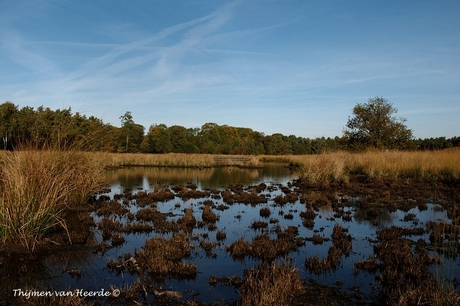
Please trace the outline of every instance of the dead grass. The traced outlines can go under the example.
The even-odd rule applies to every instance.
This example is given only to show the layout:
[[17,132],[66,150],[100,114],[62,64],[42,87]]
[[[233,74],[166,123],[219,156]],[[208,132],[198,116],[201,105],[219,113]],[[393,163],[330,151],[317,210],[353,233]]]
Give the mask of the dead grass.
[[[460,180],[460,155],[457,150],[443,150],[439,151],[371,151],[356,153],[341,151],[317,155],[250,156],[223,156],[208,154],[181,154],[177,153],[163,154],[128,154],[106,153],[88,153],[94,155],[108,167],[133,166],[187,167],[198,168],[203,168],[219,166],[231,166],[258,167],[264,162],[275,162],[295,165],[299,166],[300,178],[306,182],[315,183],[326,183],[337,181],[348,182],[351,176],[357,174],[365,175],[370,178],[389,178],[414,177],[433,180]],[[237,160],[242,157],[247,161]],[[225,159],[216,160],[221,157]]]
[[181,260],[190,256],[193,246],[189,242],[188,237],[185,233],[181,233],[172,236],[169,240],[158,236],[146,241],[144,249],[136,251],[136,258],[142,271],[146,271],[155,279],[163,279],[168,276],[175,277],[179,279],[192,279],[196,277],[197,270],[196,265],[187,263]]
[[272,305],[281,305],[279,306],[291,305],[295,296],[303,291],[303,284],[296,268],[293,267],[291,261],[285,261],[279,264],[274,263],[262,263],[253,269],[245,271],[245,278],[241,287],[240,295],[241,299],[237,304],[241,306]]
[[100,187],[102,168],[97,165],[96,161],[86,154],[69,151],[42,151],[25,150],[12,152],[3,152],[2,156],[0,190],[0,240],[4,243],[8,242],[21,244],[31,251],[36,245],[49,231],[57,226],[67,227],[61,213],[71,206],[84,203],[88,197],[95,193]]
[[[170,167],[189,167],[204,168],[218,166],[235,166],[256,167],[260,165],[260,158],[256,156],[226,155],[224,156],[208,154],[187,154],[179,153],[157,154],[138,154],[100,153],[93,153],[103,160],[106,166],[110,167],[131,166],[147,166]],[[243,157],[246,160],[242,160]]]
[[342,152],[337,152],[318,155],[284,156],[283,159],[288,159],[291,163],[300,165],[300,172],[299,177],[306,182],[315,183],[327,183],[335,181],[341,181],[347,183],[352,175],[364,175],[370,178],[375,178],[379,179],[388,178],[392,179],[403,178],[420,178],[430,180],[460,180],[460,154],[455,150],[444,150],[442,151],[418,151],[410,152],[390,151],[386,152],[372,151],[360,153]]

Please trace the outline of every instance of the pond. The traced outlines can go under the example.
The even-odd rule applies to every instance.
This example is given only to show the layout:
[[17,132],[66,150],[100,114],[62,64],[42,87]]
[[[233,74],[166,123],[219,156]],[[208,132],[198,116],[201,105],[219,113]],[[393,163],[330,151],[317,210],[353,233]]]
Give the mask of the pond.
[[[230,284],[244,278],[244,269],[251,269],[266,258],[263,254],[236,256],[231,250],[238,240],[253,242],[265,235],[268,243],[276,240],[289,229],[296,244],[274,256],[276,260],[291,259],[303,279],[338,287],[363,303],[372,301],[377,294],[376,274],[365,272],[355,273],[355,263],[372,257],[378,240],[377,231],[394,226],[406,228],[423,228],[435,222],[450,222],[447,214],[438,203],[429,202],[406,209],[368,208],[361,204],[365,195],[345,194],[332,190],[300,189],[293,183],[298,177],[287,168],[276,164],[268,164],[261,168],[249,169],[226,167],[195,169],[142,167],[107,170],[106,175],[107,185],[105,191],[97,196],[98,204],[90,213],[95,225],[92,229],[92,248],[56,252],[30,264],[28,278],[15,279],[15,271],[24,267],[24,259],[4,258],[1,267],[2,282],[10,282],[2,287],[9,290],[28,287],[96,291],[116,288],[129,289],[140,277],[133,265],[128,266],[126,262],[137,260],[141,266],[141,251],[146,251],[146,242],[160,236],[164,242],[174,236],[173,232],[185,232],[190,254],[181,259],[185,266],[194,265],[197,270],[188,274],[166,273],[161,277],[150,276],[150,281],[160,288],[181,292],[183,300],[194,300],[206,303],[221,301],[231,303],[239,299],[238,289]],[[350,242],[350,249],[341,251],[333,265],[323,271],[314,270],[315,257],[323,260],[329,256],[331,247],[337,244],[333,237],[335,229],[340,229],[343,238]],[[444,271],[439,277],[460,277],[458,255],[451,258],[444,258],[438,266],[431,268],[433,272]],[[185,229],[179,225],[189,209],[197,221],[196,225]],[[415,243],[419,238],[429,241],[430,237],[426,231],[419,231],[406,237]],[[218,220],[211,222],[203,221],[205,206],[209,206]],[[147,227],[139,230],[125,230],[128,225],[142,222]],[[161,190],[169,190],[164,198],[160,197]],[[154,297],[146,295],[145,300],[150,302]],[[143,217],[144,213],[153,213],[152,217]],[[236,194],[242,194],[247,198],[237,198]]]

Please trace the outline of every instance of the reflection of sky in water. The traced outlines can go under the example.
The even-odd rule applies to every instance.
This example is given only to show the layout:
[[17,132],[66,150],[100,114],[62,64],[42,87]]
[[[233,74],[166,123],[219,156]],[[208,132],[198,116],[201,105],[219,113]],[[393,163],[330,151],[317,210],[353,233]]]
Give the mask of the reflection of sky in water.
[[[332,241],[325,242],[320,246],[307,241],[305,245],[289,255],[299,269],[303,278],[313,278],[320,282],[331,285],[338,280],[345,282],[343,289],[355,285],[360,285],[362,290],[369,293],[374,282],[374,275],[368,275],[363,272],[353,277],[353,266],[355,261],[367,259],[373,252],[373,245],[368,239],[376,239],[376,230],[393,225],[407,227],[424,227],[426,222],[446,219],[446,212],[433,211],[434,204],[428,203],[425,211],[414,208],[406,212],[398,211],[390,213],[384,209],[378,219],[380,224],[361,218],[365,213],[350,202],[348,207],[344,207],[344,211],[351,210],[352,222],[346,222],[339,218],[333,219],[334,212],[330,206],[321,207],[315,221],[314,230],[303,227],[300,213],[306,210],[306,206],[298,201],[281,206],[274,204],[274,198],[282,193],[279,187],[275,189],[268,198],[268,203],[254,206],[241,204],[226,205],[222,199],[210,199],[217,205],[224,204],[229,209],[213,211],[220,216],[216,230],[209,232],[207,228],[195,228],[191,235],[199,235],[199,240],[191,240],[195,246],[191,258],[184,261],[196,263],[198,270],[197,281],[188,281],[166,280],[164,286],[184,292],[184,298],[192,299],[191,292],[200,292],[196,300],[206,302],[216,301],[222,299],[238,299],[238,293],[231,288],[219,285],[212,286],[208,285],[209,276],[228,277],[236,275],[242,277],[244,269],[253,268],[258,262],[247,258],[244,262],[233,260],[230,254],[226,252],[226,247],[241,237],[250,242],[254,236],[268,230],[254,230],[250,228],[253,221],[265,221],[269,224],[268,229],[272,238],[277,237],[273,230],[276,225],[269,223],[270,217],[278,219],[280,227],[296,226],[299,231],[299,237],[311,237],[316,234],[330,239],[335,222],[347,229],[353,238],[353,250],[348,257],[342,257],[342,264],[337,271],[332,271],[320,276],[312,275],[305,270],[304,263],[306,258],[315,255],[325,258]],[[222,189],[230,184],[255,185],[263,182],[269,185],[286,184],[294,178],[285,167],[273,166],[261,169],[218,168],[214,169],[140,168],[124,169],[108,172],[107,178],[110,196],[131,188],[133,193],[143,190],[150,192],[167,185],[171,187],[177,184],[184,185],[189,182],[197,184],[198,189]],[[126,287],[133,283],[137,277],[126,272],[122,275],[107,272],[106,263],[112,259],[117,260],[126,253],[134,254],[136,249],[142,248],[147,240],[158,234],[130,234],[125,236],[127,242],[121,246],[109,250],[104,254],[90,255],[87,263],[80,265],[83,273],[80,281],[65,274],[62,275],[63,287],[80,288],[89,290],[108,289],[110,284]],[[157,209],[162,212],[171,214],[170,220],[183,217],[183,209],[191,207],[197,220],[201,220],[201,216],[204,199],[191,199],[184,201],[177,197],[171,201],[157,203]],[[212,250],[218,257],[210,259],[198,245],[204,233],[208,233],[207,241],[215,241],[218,245]],[[407,213],[413,213],[420,224],[402,221]],[[270,207],[271,213],[269,218],[262,218],[259,213],[262,207]],[[216,239],[216,232],[224,230],[227,235],[227,239],[219,243]],[[317,198],[321,193],[308,191],[303,197]],[[134,214],[141,208],[132,203],[129,210]],[[291,213],[295,217],[291,220],[286,220],[280,211],[285,215]],[[93,214],[96,224],[101,218]],[[171,234],[159,234],[168,239]],[[416,241],[418,236],[407,237]],[[117,220],[128,222],[125,217]],[[102,240],[99,232],[97,239]],[[264,194],[270,193],[265,189]],[[181,207],[174,207],[178,203]]]
[[[264,194],[269,194],[268,203],[254,206],[238,203],[227,205],[228,209],[222,211],[213,210],[220,218],[217,224],[217,230],[210,232],[205,228],[195,228],[191,235],[199,235],[199,239],[192,242],[196,245],[191,261],[197,265],[199,271],[196,281],[183,281],[167,280],[167,284],[178,290],[188,290],[201,293],[197,299],[203,301],[215,301],[222,298],[237,299],[239,295],[231,288],[218,285],[214,287],[208,284],[209,276],[221,277],[237,275],[242,277],[244,269],[253,268],[258,262],[247,258],[244,262],[233,260],[230,254],[226,252],[226,247],[241,237],[250,242],[255,235],[267,232],[267,229],[254,230],[250,228],[253,221],[265,221],[269,224],[268,230],[272,238],[276,238],[276,234],[272,231],[276,225],[268,222],[272,217],[278,219],[280,227],[296,226],[299,231],[299,237],[311,237],[316,234],[330,239],[335,222],[347,229],[353,238],[353,249],[348,257],[342,256],[342,263],[338,269],[319,276],[313,275],[305,271],[304,262],[307,257],[318,255],[321,258],[325,258],[332,241],[325,242],[320,245],[315,245],[311,242],[306,242],[305,246],[289,254],[300,271],[303,278],[313,278],[322,283],[332,285],[339,280],[345,283],[344,288],[358,284],[363,292],[370,292],[374,281],[374,276],[363,273],[353,277],[354,261],[364,260],[373,254],[373,245],[368,239],[376,239],[376,230],[389,226],[416,227],[425,226],[426,222],[446,219],[446,212],[433,211],[433,204],[428,203],[426,211],[421,211],[416,207],[406,212],[401,211],[389,212],[383,209],[382,214],[372,221],[366,220],[359,216],[366,213],[350,203],[350,207],[344,207],[344,211],[351,211],[351,216],[359,218],[347,223],[340,218],[333,219],[334,211],[329,205],[321,207],[315,221],[314,230],[303,227],[300,212],[305,211],[307,207],[298,201],[280,206],[274,204],[273,199],[282,193],[278,187],[272,192],[264,191]],[[116,180],[111,186],[112,194],[122,192],[126,187],[136,192],[138,188],[150,192],[165,185],[172,186],[178,184],[195,183],[199,189],[222,189],[231,184],[254,185],[265,183],[269,185],[286,184],[294,178],[285,167],[273,166],[261,169],[220,168],[203,170],[147,168],[147,172],[143,176],[135,175],[136,169],[126,171],[125,178],[132,176],[135,180],[125,180],[123,184]],[[197,220],[201,220],[201,216],[204,199],[192,199],[185,201],[178,198],[170,201],[157,203],[157,210],[175,215],[169,219],[176,219],[182,217],[184,208],[191,207]],[[227,232],[227,238],[212,251],[218,256],[214,259],[206,256],[199,246],[203,234],[208,233],[207,240],[217,242],[215,235],[220,230]],[[113,256],[118,256],[142,247],[147,239],[151,238],[155,234],[143,235],[128,235],[127,241]],[[420,224],[415,225],[411,222],[402,221],[407,213],[413,213]],[[264,218],[258,213],[262,207],[269,207],[271,211],[270,217]],[[222,199],[210,199],[217,205],[224,204]],[[295,217],[291,220],[283,218],[289,212]],[[304,197],[317,197],[320,192],[315,194],[307,193]],[[136,212],[137,208],[131,208],[131,212]],[[173,207],[178,202],[181,207]],[[417,235],[410,239],[417,240]],[[280,215],[281,210],[285,215]],[[377,220],[378,224],[373,223]]]

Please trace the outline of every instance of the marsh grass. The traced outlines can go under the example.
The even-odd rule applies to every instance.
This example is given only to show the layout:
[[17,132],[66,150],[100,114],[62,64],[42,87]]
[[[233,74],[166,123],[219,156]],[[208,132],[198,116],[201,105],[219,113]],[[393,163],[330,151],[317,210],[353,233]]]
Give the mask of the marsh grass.
[[439,180],[456,181],[460,179],[460,150],[452,149],[438,151],[370,151],[357,153],[341,151],[330,153],[314,155],[250,156],[232,155],[224,156],[208,154],[182,154],[178,153],[160,154],[128,154],[106,153],[92,153],[106,167],[138,166],[177,167],[204,168],[222,166],[253,167],[261,167],[265,162],[296,165],[300,178],[306,182],[313,183],[348,182],[353,175],[363,175],[369,178],[376,179],[420,178],[434,181]]
[[245,278],[241,287],[240,295],[241,299],[238,304],[239,306],[254,305],[278,305],[283,306],[292,305],[293,297],[303,291],[303,283],[298,273],[297,269],[293,267],[291,262],[288,260],[278,264],[274,262],[270,263],[263,262],[253,269],[245,271]]
[[57,227],[67,228],[62,215],[67,208],[82,203],[90,196],[99,189],[101,169],[87,154],[72,151],[30,150],[22,150],[23,151],[6,152],[2,154],[0,189],[0,240],[3,244],[8,243],[15,243],[26,247],[28,251],[33,251],[38,243],[52,230]]
[[372,151],[360,153],[342,152],[337,152],[319,155],[306,155],[282,157],[289,159],[291,163],[299,165],[299,176],[303,181],[311,183],[327,183],[340,181],[347,183],[352,175],[361,175],[373,179],[389,179],[412,178],[419,178],[431,181],[458,181],[460,178],[460,157],[459,150],[444,150],[442,151],[418,151],[410,152],[390,151],[386,152],[378,151]]
[[139,154],[99,153],[93,153],[99,156],[99,159],[104,161],[105,165],[108,167],[135,166],[177,167],[206,168],[210,167],[225,166],[260,167],[260,158],[257,156],[243,156],[244,160],[242,160],[240,155],[229,155],[224,156],[208,154],[185,154],[179,153],[157,154]]

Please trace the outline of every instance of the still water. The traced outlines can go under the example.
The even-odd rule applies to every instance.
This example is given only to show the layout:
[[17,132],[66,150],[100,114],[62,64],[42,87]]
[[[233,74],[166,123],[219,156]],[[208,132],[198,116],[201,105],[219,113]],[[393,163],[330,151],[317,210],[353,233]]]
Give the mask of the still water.
[[[447,220],[446,212],[436,208],[437,204],[427,203],[426,209],[420,210],[416,207],[405,212],[398,210],[391,212],[384,210],[373,220],[365,219],[366,211],[357,207],[355,202],[359,199],[350,197],[347,205],[343,207],[343,215],[351,216],[349,221],[334,216],[335,212],[331,204],[320,206],[312,228],[304,227],[300,213],[306,211],[305,199],[324,197],[323,192],[312,190],[301,191],[297,201],[280,205],[275,203],[276,196],[283,194],[281,188],[289,185],[291,190],[296,189],[289,184],[298,177],[287,168],[273,163],[262,168],[252,169],[244,169],[233,167],[202,169],[160,168],[129,168],[106,171],[107,191],[104,195],[111,197],[128,191],[134,194],[141,191],[152,192],[166,186],[170,188],[177,185],[196,184],[198,190],[224,190],[230,185],[241,185],[246,186],[264,183],[269,187],[262,192],[268,198],[267,203],[254,205],[236,203],[228,205],[220,198],[210,197],[183,200],[177,196],[171,200],[156,203],[156,208],[163,213],[168,213],[170,221],[184,216],[184,208],[191,208],[197,221],[202,219],[203,201],[211,200],[217,205],[225,205],[227,210],[213,210],[219,217],[215,230],[195,227],[189,235],[199,238],[190,242],[196,245],[190,258],[185,261],[197,265],[197,277],[192,280],[166,279],[160,286],[182,292],[184,300],[193,299],[201,302],[234,301],[238,299],[238,293],[234,288],[219,284],[211,286],[208,282],[211,277],[243,277],[244,270],[254,268],[260,260],[247,257],[243,261],[234,259],[227,251],[227,247],[240,238],[249,241],[257,234],[267,233],[274,238],[273,228],[278,224],[282,229],[294,225],[298,230],[298,237],[309,238],[318,235],[324,238],[330,238],[336,222],[347,230],[352,237],[352,250],[348,256],[342,256],[342,260],[339,268],[320,275],[309,273],[305,267],[305,259],[317,255],[321,258],[325,258],[332,241],[326,241],[321,244],[315,244],[309,240],[302,246],[288,254],[304,279],[312,279],[328,285],[340,284],[342,291],[358,290],[363,293],[365,301],[375,285],[375,275],[360,273],[356,277],[353,273],[354,262],[367,259],[372,253],[377,230],[393,225],[405,227],[422,227],[429,221]],[[137,280],[137,275],[126,272],[110,272],[106,264],[111,260],[118,260],[128,253],[134,254],[136,250],[144,247],[145,241],[159,235],[168,239],[172,234],[151,232],[146,234],[124,234],[125,242],[121,245],[96,253],[90,249],[51,255],[41,261],[29,280],[17,280],[16,286],[47,286],[60,289],[109,290],[111,285],[121,288],[128,288]],[[217,243],[210,256],[199,246],[199,239]],[[279,222],[270,224],[264,229],[252,229],[251,224],[255,221],[267,221],[275,217]],[[458,273],[458,259],[446,263],[454,274]],[[134,214],[141,209],[133,200],[127,206],[130,212]],[[94,239],[98,243],[104,240],[98,227],[94,227]],[[110,217],[125,224],[131,221],[125,216],[114,215]],[[262,217],[259,210],[264,207],[270,208],[271,214],[269,218]],[[216,239],[216,231],[225,231],[226,239],[220,242]],[[327,198],[341,200],[334,190],[328,190]],[[96,224],[103,218],[95,212],[90,212]],[[403,220],[407,214],[413,214],[411,221]],[[427,236],[410,236],[413,241]]]

